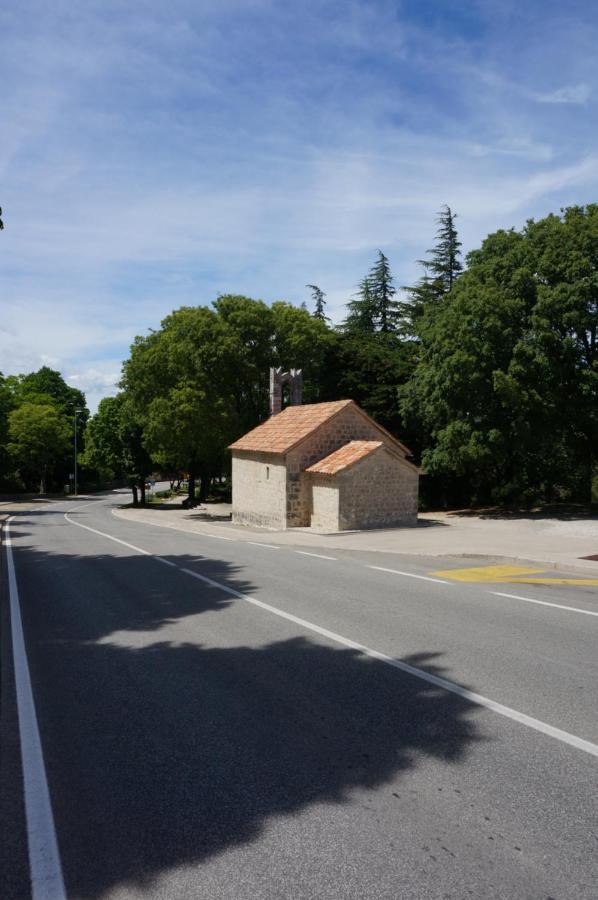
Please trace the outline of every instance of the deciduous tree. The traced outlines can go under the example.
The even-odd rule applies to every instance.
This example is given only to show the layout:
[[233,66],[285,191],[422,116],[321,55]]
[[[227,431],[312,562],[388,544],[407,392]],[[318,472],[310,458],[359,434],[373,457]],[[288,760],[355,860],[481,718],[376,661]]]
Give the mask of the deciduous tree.
[[53,405],[25,402],[9,413],[9,439],[7,448],[15,467],[28,485],[36,478],[40,493],[45,494],[48,478],[70,450],[71,442],[71,430],[68,418]]

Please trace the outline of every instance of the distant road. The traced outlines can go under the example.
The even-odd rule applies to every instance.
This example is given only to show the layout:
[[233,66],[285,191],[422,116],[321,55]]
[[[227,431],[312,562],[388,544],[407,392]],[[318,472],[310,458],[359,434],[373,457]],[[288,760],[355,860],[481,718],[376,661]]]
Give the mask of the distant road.
[[31,873],[37,898],[187,898],[269,900],[315,898],[513,898],[596,900],[598,797],[598,590],[591,586],[510,585],[506,587],[448,581],[433,574],[468,562],[351,551],[309,552],[303,548],[244,542],[134,523],[110,514],[125,496],[113,493],[93,500],[63,501],[11,518],[2,571],[2,713],[0,739],[2,805],[1,898],[28,898]]

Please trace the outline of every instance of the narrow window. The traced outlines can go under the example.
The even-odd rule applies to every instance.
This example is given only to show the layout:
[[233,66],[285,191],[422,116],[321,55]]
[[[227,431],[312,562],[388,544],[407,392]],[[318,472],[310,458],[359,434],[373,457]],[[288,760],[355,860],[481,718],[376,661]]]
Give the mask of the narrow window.
[[266,466],[266,480],[269,480],[270,468],[269,466]]

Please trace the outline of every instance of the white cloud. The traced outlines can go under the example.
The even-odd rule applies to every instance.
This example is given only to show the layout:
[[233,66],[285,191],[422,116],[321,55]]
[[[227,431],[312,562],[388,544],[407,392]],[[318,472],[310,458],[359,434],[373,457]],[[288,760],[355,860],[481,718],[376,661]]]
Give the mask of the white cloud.
[[588,84],[580,83],[580,84],[569,86],[565,86],[550,92],[530,92],[531,97],[541,103],[554,104],[562,104],[585,105],[589,101],[591,94],[591,90]]

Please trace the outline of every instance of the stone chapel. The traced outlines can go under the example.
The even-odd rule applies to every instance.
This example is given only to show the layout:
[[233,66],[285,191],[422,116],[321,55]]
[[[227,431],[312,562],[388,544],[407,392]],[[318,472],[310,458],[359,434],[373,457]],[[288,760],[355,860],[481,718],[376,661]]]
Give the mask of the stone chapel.
[[[301,405],[302,372],[297,370],[270,369],[270,418],[232,444],[232,522],[279,530],[291,527],[310,526],[319,531],[330,532],[349,529],[380,528],[399,525],[414,525],[417,521],[419,470],[409,459],[410,451],[351,400]],[[290,387],[290,405],[282,409],[283,388]]]

